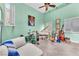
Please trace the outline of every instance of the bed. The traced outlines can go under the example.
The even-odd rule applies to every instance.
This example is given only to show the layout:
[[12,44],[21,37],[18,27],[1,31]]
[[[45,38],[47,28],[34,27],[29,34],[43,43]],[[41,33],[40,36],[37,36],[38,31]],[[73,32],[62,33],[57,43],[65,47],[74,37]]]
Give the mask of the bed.
[[[0,47],[0,56],[39,56],[43,55],[43,51],[39,48],[35,46],[35,45],[31,43],[27,43],[25,42],[25,38],[23,37],[19,37],[17,38],[16,38],[3,42],[1,46]],[[4,51],[3,52],[3,50],[4,50]]]

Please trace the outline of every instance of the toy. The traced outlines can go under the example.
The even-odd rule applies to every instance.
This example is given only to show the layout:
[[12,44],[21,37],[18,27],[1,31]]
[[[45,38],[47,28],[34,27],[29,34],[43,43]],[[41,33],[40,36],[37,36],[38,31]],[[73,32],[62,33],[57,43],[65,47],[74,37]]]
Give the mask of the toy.
[[55,37],[51,36],[50,39],[53,43],[55,41]]
[[48,38],[52,37],[51,36],[49,31]]
[[60,43],[61,42],[60,38],[57,38],[56,42]]

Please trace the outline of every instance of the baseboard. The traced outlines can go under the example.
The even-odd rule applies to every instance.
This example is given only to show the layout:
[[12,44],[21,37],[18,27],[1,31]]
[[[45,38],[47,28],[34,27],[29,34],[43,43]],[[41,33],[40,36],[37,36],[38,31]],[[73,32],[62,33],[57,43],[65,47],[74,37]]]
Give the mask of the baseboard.
[[70,40],[72,41],[70,42],[79,43],[79,41]]

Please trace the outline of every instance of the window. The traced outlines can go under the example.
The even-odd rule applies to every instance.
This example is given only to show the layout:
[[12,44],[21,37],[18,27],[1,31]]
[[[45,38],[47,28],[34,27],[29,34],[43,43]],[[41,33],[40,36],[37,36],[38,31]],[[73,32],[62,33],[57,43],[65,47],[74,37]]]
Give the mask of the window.
[[67,31],[71,32],[69,31],[75,32],[79,32],[79,17],[73,17],[75,18],[65,19],[67,21],[64,21],[64,29],[67,33]]
[[5,5],[5,26],[15,26],[15,9],[14,5],[7,3]]

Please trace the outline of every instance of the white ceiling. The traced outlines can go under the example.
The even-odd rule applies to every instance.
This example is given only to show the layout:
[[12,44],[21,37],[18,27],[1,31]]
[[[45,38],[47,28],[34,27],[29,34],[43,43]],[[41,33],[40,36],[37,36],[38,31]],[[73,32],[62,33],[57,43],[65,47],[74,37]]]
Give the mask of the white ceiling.
[[[41,12],[41,13],[45,13],[45,11],[46,13],[45,8],[38,8],[43,5],[45,4],[43,3],[27,3],[27,5],[28,5]],[[63,3],[54,3],[56,6],[57,7]],[[54,8],[49,7],[48,11],[54,9]],[[52,3],[51,2],[51,4],[52,4]]]

